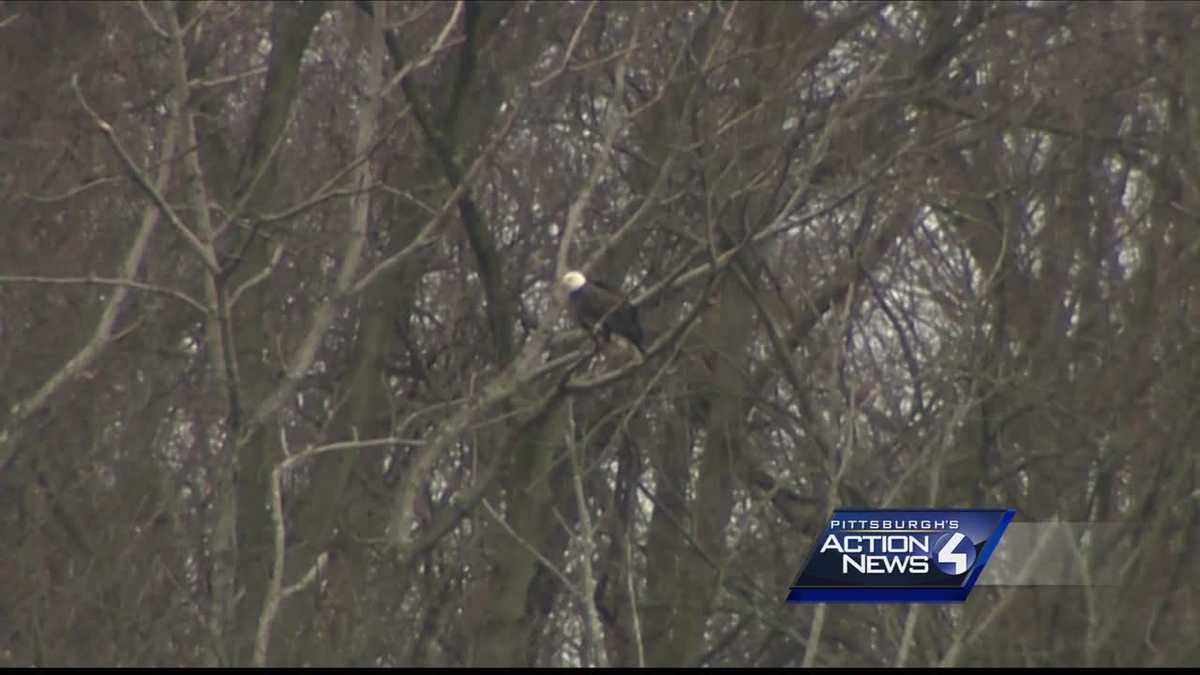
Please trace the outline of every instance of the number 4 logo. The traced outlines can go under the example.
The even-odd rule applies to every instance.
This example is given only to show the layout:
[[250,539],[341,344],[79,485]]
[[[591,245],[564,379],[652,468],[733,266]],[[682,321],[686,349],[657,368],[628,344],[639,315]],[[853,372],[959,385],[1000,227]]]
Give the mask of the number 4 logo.
[[942,536],[938,541],[936,563],[939,570],[950,576],[958,576],[970,570],[976,558],[975,546],[971,540],[959,531]]

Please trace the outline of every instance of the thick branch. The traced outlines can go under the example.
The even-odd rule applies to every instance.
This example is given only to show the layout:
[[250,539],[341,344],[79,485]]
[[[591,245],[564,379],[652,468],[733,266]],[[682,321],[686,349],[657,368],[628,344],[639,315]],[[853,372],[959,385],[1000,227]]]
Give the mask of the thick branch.
[[354,168],[351,181],[356,193],[351,203],[350,234],[346,241],[333,291],[317,308],[309,328],[286,368],[284,380],[259,405],[239,439],[239,446],[248,443],[255,431],[291,397],[303,376],[312,365],[324,336],[332,324],[338,306],[352,289],[362,260],[362,252],[366,244],[370,201],[370,194],[365,188],[371,183],[371,166],[367,160],[368,150],[375,141],[381,104],[383,47],[381,30],[371,36],[368,49],[367,88],[371,98],[360,114],[354,155],[362,160]]
[[[143,210],[141,225],[121,267],[120,273],[125,283],[117,285],[113,294],[106,304],[92,336],[84,346],[31,396],[19,402],[11,409],[8,424],[0,430],[0,474],[4,473],[17,455],[20,425],[43,407],[58,390],[77,377],[94,362],[111,341],[118,312],[125,298],[141,264],[152,233],[157,224],[160,209],[148,207]],[[170,165],[166,160],[174,153],[178,135],[179,120],[177,116],[168,123],[165,140],[160,155],[161,160],[155,186],[147,184],[153,194],[159,194],[170,181]],[[89,112],[106,133],[110,141],[120,151],[110,126],[105,123],[88,108]]]
[[[510,362],[513,351],[511,331],[511,305],[507,297],[499,254],[487,222],[465,188],[457,200],[461,220],[477,264],[485,300],[485,308],[498,362],[503,364]],[[398,82],[448,184],[456,191],[466,183],[459,156],[462,150],[456,134],[461,98],[452,94],[451,104],[441,124],[437,125],[429,118],[410,81],[403,74],[407,69],[395,32],[387,31],[387,43],[394,66],[400,72],[393,80]],[[471,3],[467,11],[468,34],[463,46],[462,64],[454,90],[461,93],[468,87],[477,46],[472,26],[477,19],[478,7]],[[462,10],[464,3],[458,2],[450,21],[439,36],[435,49],[444,41],[449,27]]]

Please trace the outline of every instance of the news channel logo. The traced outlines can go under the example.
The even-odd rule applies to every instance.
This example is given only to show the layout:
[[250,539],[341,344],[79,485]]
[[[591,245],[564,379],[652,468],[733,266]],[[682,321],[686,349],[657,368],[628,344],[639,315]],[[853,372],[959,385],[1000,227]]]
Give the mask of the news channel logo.
[[965,601],[1017,511],[1011,509],[905,510],[838,509],[834,512],[790,590],[787,600],[796,603],[948,603]]

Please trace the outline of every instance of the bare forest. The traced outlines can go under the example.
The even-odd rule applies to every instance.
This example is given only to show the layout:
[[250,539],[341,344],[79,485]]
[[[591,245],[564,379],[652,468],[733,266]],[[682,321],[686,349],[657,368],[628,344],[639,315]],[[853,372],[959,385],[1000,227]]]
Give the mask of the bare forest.
[[[1200,4],[1158,2],[307,2],[0,2],[0,665],[1197,666],[1200,649]],[[1018,522],[1113,522],[1114,540],[1082,550],[1084,569],[1116,569],[1116,584],[977,588],[964,605],[790,605],[783,600],[830,509],[840,507],[1015,507]],[[574,324],[558,279],[572,268],[621,288],[640,311],[647,356]]]

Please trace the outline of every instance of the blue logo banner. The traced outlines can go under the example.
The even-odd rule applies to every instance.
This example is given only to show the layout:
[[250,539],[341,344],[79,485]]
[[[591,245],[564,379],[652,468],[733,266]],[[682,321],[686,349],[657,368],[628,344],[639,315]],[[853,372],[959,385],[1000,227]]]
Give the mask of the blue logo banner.
[[787,600],[798,603],[905,603],[922,602],[945,603],[965,601],[1016,512],[1011,509],[913,509],[895,510],[837,509],[816,542],[807,562],[792,585]]

